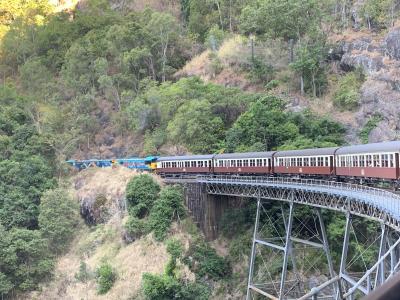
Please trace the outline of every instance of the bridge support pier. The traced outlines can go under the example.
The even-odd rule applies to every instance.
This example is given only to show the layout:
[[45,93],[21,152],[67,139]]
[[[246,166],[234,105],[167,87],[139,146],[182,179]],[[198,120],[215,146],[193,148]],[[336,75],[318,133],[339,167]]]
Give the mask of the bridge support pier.
[[185,192],[185,203],[193,219],[202,231],[207,240],[213,240],[218,237],[219,227],[219,222],[226,209],[232,206],[232,197],[208,194],[204,185],[195,183],[193,184],[186,184],[184,188]]

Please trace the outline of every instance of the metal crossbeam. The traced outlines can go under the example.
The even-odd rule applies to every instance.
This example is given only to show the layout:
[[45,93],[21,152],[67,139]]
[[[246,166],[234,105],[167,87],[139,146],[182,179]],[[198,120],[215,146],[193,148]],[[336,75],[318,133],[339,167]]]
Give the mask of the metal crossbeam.
[[[399,271],[400,263],[400,196],[387,191],[351,184],[309,179],[267,177],[239,176],[214,176],[203,175],[197,177],[195,181],[209,194],[218,195],[237,196],[257,199],[257,209],[249,268],[249,272],[246,299],[251,300],[252,293],[264,296],[270,299],[293,299],[293,288],[297,286],[300,278],[297,274],[297,262],[295,258],[293,246],[298,243],[311,247],[319,251],[324,251],[326,257],[329,275],[329,279],[308,291],[301,287],[304,296],[296,296],[297,299],[317,299],[328,296],[323,294],[326,290],[331,299],[353,299],[357,296],[356,292],[366,295],[381,285]],[[350,257],[349,248],[351,238],[351,230],[355,231],[351,222],[356,215],[381,223],[381,227],[379,247],[375,264],[368,269],[364,262],[365,272],[359,276],[351,272],[351,266],[359,256]],[[282,271],[279,283],[279,291],[274,282],[270,284],[276,288],[275,295],[268,290],[268,285],[254,282],[256,255],[258,247],[266,247],[283,256]],[[289,206],[289,213],[286,217],[282,207],[282,216],[285,233],[283,245],[276,245],[273,238],[267,240],[259,236],[260,218],[261,212],[266,213],[262,206],[264,200],[273,201],[280,201],[282,205]],[[321,212],[321,208],[337,211],[346,215],[346,221],[339,270],[335,272],[329,247],[327,234]],[[318,233],[320,242],[292,235],[294,218],[294,209],[302,204],[313,207],[319,222]],[[288,262],[290,258],[293,267],[288,271]],[[288,285],[294,278],[295,286]],[[191,179],[191,184],[197,184]],[[358,242],[354,231],[354,238]],[[349,257],[351,262],[347,263]]]

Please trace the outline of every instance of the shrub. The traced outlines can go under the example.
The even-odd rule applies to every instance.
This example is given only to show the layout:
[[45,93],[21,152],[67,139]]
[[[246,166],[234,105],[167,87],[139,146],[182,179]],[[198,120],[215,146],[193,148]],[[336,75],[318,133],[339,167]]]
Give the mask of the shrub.
[[190,283],[186,283],[175,278],[167,275],[156,275],[148,273],[143,274],[143,283],[142,288],[145,298],[149,300],[167,300],[171,299],[188,300],[204,300],[208,299],[210,295],[210,291],[208,287],[202,284],[196,282]]
[[90,278],[90,273],[87,267],[87,264],[83,261],[81,261],[80,264],[79,271],[75,274],[75,278],[79,281],[83,283],[86,283]]
[[98,285],[98,293],[100,294],[104,294],[108,292],[112,287],[116,279],[116,275],[112,267],[108,263],[104,263],[97,269],[96,274],[96,281]]
[[181,219],[185,214],[185,210],[182,199],[183,199],[183,196],[181,188],[177,186],[173,186],[171,187],[166,187],[162,190],[160,194],[159,199],[154,206],[149,217],[149,220],[151,228],[154,232],[155,238],[158,240],[162,240],[164,239],[171,224],[173,220]]
[[143,175],[135,176],[128,184],[126,190],[126,197],[129,211],[130,215],[141,218],[145,217],[149,212],[157,198],[157,196],[160,190],[160,185],[149,175],[145,174]]
[[148,223],[146,219],[137,219],[139,218],[133,216],[129,216],[128,220],[125,225],[125,228],[130,237],[131,237],[135,240],[148,233],[149,233],[150,229]]
[[266,90],[271,90],[279,86],[280,82],[279,80],[274,79],[270,81],[265,85]]
[[151,300],[161,300],[174,299],[179,289],[179,285],[178,281],[174,278],[167,275],[154,275],[146,272],[143,276],[143,290],[145,298]]
[[217,51],[220,47],[222,44],[225,37],[225,34],[223,30],[219,29],[217,25],[214,25],[209,31],[206,38],[206,42],[207,48],[211,49],[213,51]]
[[166,241],[167,248],[167,252],[171,255],[171,257],[165,269],[165,274],[175,277],[176,275],[175,268],[176,270],[177,263],[177,259],[181,257],[182,256],[183,248],[181,242],[178,240],[173,238]]
[[46,237],[49,241],[49,245],[52,250],[56,252],[62,252],[67,247],[74,235],[75,229],[78,223],[79,217],[79,207],[76,201],[72,199],[66,190],[60,188],[48,191],[42,197],[40,205],[39,224],[40,229],[44,237]]
[[167,248],[167,252],[174,258],[179,258],[182,256],[183,250],[183,246],[181,242],[175,238],[171,238],[166,241]]
[[184,260],[184,261],[189,267],[197,276],[201,278],[207,276],[213,279],[220,279],[225,277],[231,273],[231,268],[229,262],[225,258],[221,257],[216,253],[215,249],[211,248],[207,243],[198,238],[189,248],[188,252]]
[[359,134],[360,140],[361,138],[362,143],[368,143],[369,139],[369,135],[372,130],[377,127],[378,123],[383,120],[383,117],[379,114],[375,114],[369,119],[361,130]]
[[250,80],[254,83],[267,83],[272,80],[272,79],[274,75],[275,71],[272,65],[264,63],[262,59],[255,57],[252,61],[252,66],[248,75]]
[[339,80],[339,86],[333,97],[333,101],[336,106],[342,109],[350,110],[354,109],[359,105],[360,97],[359,89],[360,89],[363,79],[363,75],[358,71],[354,71],[356,72],[351,72],[347,74]]

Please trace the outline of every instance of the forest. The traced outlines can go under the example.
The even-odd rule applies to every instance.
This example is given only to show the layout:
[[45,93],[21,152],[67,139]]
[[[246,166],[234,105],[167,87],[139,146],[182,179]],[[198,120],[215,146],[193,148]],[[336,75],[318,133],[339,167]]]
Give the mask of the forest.
[[[71,158],[106,158],[153,155],[221,153],[336,146],[346,144],[347,126],[327,115],[319,114],[309,108],[291,109],[293,95],[313,100],[330,98],[336,111],[353,113],[360,105],[360,87],[368,79],[365,70],[357,68],[339,72],[332,71],[335,45],[331,37],[354,27],[353,0],[318,1],[314,0],[195,0],[155,1],[156,5],[133,10],[128,1],[91,0],[83,1],[58,1],[57,5],[46,0],[9,0],[0,2],[0,294],[6,299],[37,289],[40,283],[51,279],[57,258],[67,251],[81,221],[79,206],[68,190],[66,181],[71,171],[64,161]],[[183,289],[174,276],[176,260],[185,260],[179,245],[171,240],[167,246],[172,257],[164,279],[149,274],[145,276],[144,292],[148,299],[169,299],[171,291],[179,299],[208,299],[209,292],[202,282]],[[398,19],[399,2],[395,0],[365,0],[359,10],[357,25],[361,30],[383,34],[392,28]],[[162,204],[155,204],[151,211],[140,211],[150,204],[131,201],[127,227],[132,233],[141,235],[151,231],[163,241],[170,220],[176,220],[177,214],[160,211]],[[211,258],[211,266],[205,265],[199,278],[221,278],[230,273],[229,262],[219,258],[204,242],[199,242],[192,253]],[[178,190],[162,190],[145,180],[142,184],[154,186],[153,203],[163,203],[184,215],[184,207],[172,200],[181,197]],[[186,76],[181,73],[190,61],[203,52],[207,54],[207,76]],[[226,71],[227,65],[251,87],[244,89],[239,85],[217,83],[204,77],[213,78]],[[381,120],[381,115],[373,115],[359,134],[361,140],[367,143],[369,134]],[[249,50],[245,56],[228,51],[227,42],[239,39]],[[233,211],[250,231],[252,219],[247,215],[255,210],[251,208],[243,212]],[[114,280],[108,265],[104,265],[98,272],[100,280]],[[222,265],[227,274],[213,274]],[[166,290],[166,296],[159,291],[151,290],[151,286]],[[340,236],[341,231],[333,226],[328,229]],[[57,9],[68,2],[75,3],[66,9]],[[260,47],[272,55],[260,53]],[[240,244],[240,234],[233,241]],[[335,220],[331,224],[341,224],[342,220]],[[170,217],[161,221],[163,213]]]

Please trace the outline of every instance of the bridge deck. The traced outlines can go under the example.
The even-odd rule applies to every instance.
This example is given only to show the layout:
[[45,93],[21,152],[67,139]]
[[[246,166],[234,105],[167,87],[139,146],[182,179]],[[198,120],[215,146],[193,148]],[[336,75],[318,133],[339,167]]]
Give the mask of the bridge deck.
[[384,190],[368,187],[351,184],[319,180],[301,179],[275,178],[244,178],[238,177],[234,178],[222,177],[209,177],[199,176],[196,182],[205,183],[213,183],[235,185],[248,185],[270,187],[294,190],[300,189],[305,191],[328,194],[334,194],[338,196],[345,197],[357,201],[372,205],[384,211],[399,220],[400,220],[400,196],[398,195]]

